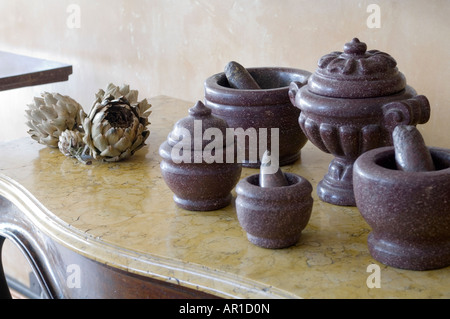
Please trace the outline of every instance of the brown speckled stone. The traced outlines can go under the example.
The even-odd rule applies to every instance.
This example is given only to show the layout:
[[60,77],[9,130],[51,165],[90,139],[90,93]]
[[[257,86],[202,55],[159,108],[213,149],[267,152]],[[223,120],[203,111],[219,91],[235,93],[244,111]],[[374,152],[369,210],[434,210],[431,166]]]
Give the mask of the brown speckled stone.
[[450,266],[450,149],[429,148],[436,170],[421,172],[407,172],[397,169],[396,164],[394,147],[382,147],[362,154],[356,161],[354,167],[354,184],[356,203],[361,214],[372,229],[367,241],[370,253],[377,261],[393,267],[414,270],[427,270]]
[[[267,128],[268,134],[267,149],[271,150],[271,137],[270,132],[271,128],[279,128],[279,157],[281,166],[291,164],[300,159],[301,149],[308,140],[298,126],[297,119],[301,111],[291,104],[288,94],[290,82],[295,82],[300,87],[306,84],[311,73],[303,70],[279,67],[262,67],[260,68],[247,68],[247,70],[257,82],[261,88],[252,90],[244,89],[237,89],[230,87],[224,72],[213,75],[205,80],[205,105],[212,109],[213,114],[224,119],[231,128],[241,128],[245,131],[249,128],[259,129],[260,128]],[[258,160],[252,163],[247,155],[243,163],[243,167],[259,168],[261,154],[257,148]],[[248,154],[248,143],[246,146]]]
[[261,159],[261,163],[259,179],[259,185],[262,187],[274,187],[287,186],[288,182],[285,175],[281,169],[271,157],[269,151],[266,151]]
[[224,70],[228,82],[231,87],[237,89],[261,89],[259,85],[247,70],[240,64],[234,61],[230,61],[226,66]]
[[398,170],[417,172],[424,171],[431,171],[435,170],[434,164],[430,153],[421,134],[415,126],[399,125],[394,129],[393,136],[393,144],[395,151],[395,157]]
[[[160,166],[163,178],[168,186],[174,193],[174,200],[178,206],[184,209],[194,211],[205,211],[216,210],[229,205],[232,199],[231,191],[240,179],[242,167],[237,161],[226,163],[226,148],[234,146],[226,143],[225,138],[227,125],[225,121],[211,114],[211,110],[200,101],[189,110],[189,116],[181,119],[176,123],[167,140],[159,147],[159,153],[162,158]],[[224,140],[223,159],[219,161],[209,161],[203,152],[204,148],[211,141],[205,140],[196,143],[194,139],[194,121],[201,121],[203,133],[207,128],[216,128],[221,130]],[[188,131],[192,138],[190,142],[180,153],[189,152],[189,161],[174,160],[172,152],[173,148],[184,139],[181,135],[184,129]]]
[[375,50],[366,50],[367,46],[356,38],[345,45],[344,52],[333,52],[322,57],[318,63],[318,68],[308,81],[308,84],[300,88],[295,82],[291,84],[289,95],[292,103],[300,109],[299,124],[308,139],[321,150],[335,156],[329,166],[328,172],[318,184],[317,191],[320,199],[329,203],[345,206],[355,206],[352,180],[353,164],[360,154],[375,148],[392,145],[392,132],[396,125],[414,125],[426,123],[430,115],[430,106],[426,97],[417,94],[413,88],[407,85],[405,78],[396,66],[396,61],[388,54]]
[[313,200],[311,196],[312,188],[311,184],[304,178],[292,173],[284,173],[288,181],[289,186],[273,187],[259,187],[259,174],[252,175],[241,180],[236,187],[237,196],[236,203],[237,216],[240,224],[247,233],[247,237],[249,241],[258,246],[265,248],[283,248],[291,246],[298,242],[302,231],[306,226],[310,218],[313,204]]

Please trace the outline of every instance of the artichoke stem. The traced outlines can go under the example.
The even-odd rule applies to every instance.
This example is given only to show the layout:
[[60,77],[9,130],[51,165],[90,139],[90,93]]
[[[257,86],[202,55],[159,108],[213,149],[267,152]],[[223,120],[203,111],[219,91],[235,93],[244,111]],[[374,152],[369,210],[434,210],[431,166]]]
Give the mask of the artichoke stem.
[[80,148],[75,152],[74,156],[77,160],[86,165],[91,165],[92,163],[92,159],[93,159],[91,155],[89,155],[89,148],[86,144],[84,147]]

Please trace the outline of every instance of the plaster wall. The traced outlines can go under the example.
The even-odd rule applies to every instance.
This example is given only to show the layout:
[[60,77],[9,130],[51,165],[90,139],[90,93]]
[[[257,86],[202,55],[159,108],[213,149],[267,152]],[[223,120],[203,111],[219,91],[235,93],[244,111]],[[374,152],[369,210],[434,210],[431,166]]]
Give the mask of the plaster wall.
[[[141,98],[159,95],[167,95],[195,102],[203,99],[203,82],[208,76],[222,71],[227,62],[234,60],[248,67],[263,66],[288,66],[314,71],[320,56],[336,50],[341,51],[345,43],[356,37],[367,44],[369,49],[376,49],[387,52],[397,60],[399,69],[418,93],[428,96],[432,106],[431,120],[420,128],[428,145],[448,147],[450,90],[445,79],[450,73],[450,2],[446,0],[279,0],[99,0],[1,0],[0,5],[0,49],[73,64],[74,72],[66,82],[0,92],[0,141],[27,136],[24,114],[26,104],[43,91],[56,92],[69,95],[82,104],[85,110],[89,111],[96,92],[111,82],[118,84],[126,83],[139,90]],[[379,7],[379,25],[371,26],[372,18],[371,3]]]

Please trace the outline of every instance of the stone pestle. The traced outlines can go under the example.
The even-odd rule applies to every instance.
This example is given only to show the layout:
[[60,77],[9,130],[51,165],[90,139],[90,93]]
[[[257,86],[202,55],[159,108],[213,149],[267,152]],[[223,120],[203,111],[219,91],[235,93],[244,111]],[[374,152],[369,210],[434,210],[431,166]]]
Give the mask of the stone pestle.
[[410,172],[434,171],[435,167],[429,150],[426,145],[422,136],[416,127],[412,125],[398,125],[393,132],[393,141],[395,152],[395,159],[397,167],[400,170]]
[[259,85],[249,72],[240,64],[234,61],[230,61],[226,66],[224,72],[231,87],[237,89],[245,89],[252,90],[261,89]]
[[281,170],[279,166],[271,166],[274,165],[270,156],[270,152],[266,151],[263,156],[261,160],[260,172],[259,179],[259,185],[264,188],[277,187],[288,186],[289,184],[284,174]]

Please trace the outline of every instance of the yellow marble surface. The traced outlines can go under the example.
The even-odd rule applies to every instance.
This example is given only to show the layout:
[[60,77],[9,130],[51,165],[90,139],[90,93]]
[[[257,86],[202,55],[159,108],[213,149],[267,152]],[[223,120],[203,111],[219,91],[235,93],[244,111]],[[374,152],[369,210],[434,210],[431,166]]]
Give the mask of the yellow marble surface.
[[[194,103],[161,96],[152,98],[151,134],[146,146],[127,161],[116,163],[97,163],[87,166],[64,156],[57,150],[39,145],[30,138],[0,143],[0,194],[19,206],[46,233],[62,244],[94,260],[139,274],[197,289],[228,298],[450,298],[450,268],[422,272],[397,269],[380,264],[369,255],[366,242],[370,229],[355,208],[335,206],[319,201],[315,192],[317,184],[326,172],[331,155],[323,153],[309,143],[303,148],[301,160],[283,169],[288,172],[294,172],[308,179],[313,186],[314,207],[310,221],[296,245],[287,249],[271,250],[258,247],[249,242],[237,219],[234,204],[220,210],[207,212],[192,212],[178,208],[172,200],[172,193],[165,184],[160,174],[158,148],[178,119],[187,115],[187,111]],[[367,272],[367,267],[373,263],[380,267],[380,288],[369,288],[366,282],[371,272]],[[243,168],[242,177],[252,174],[257,170]]]

